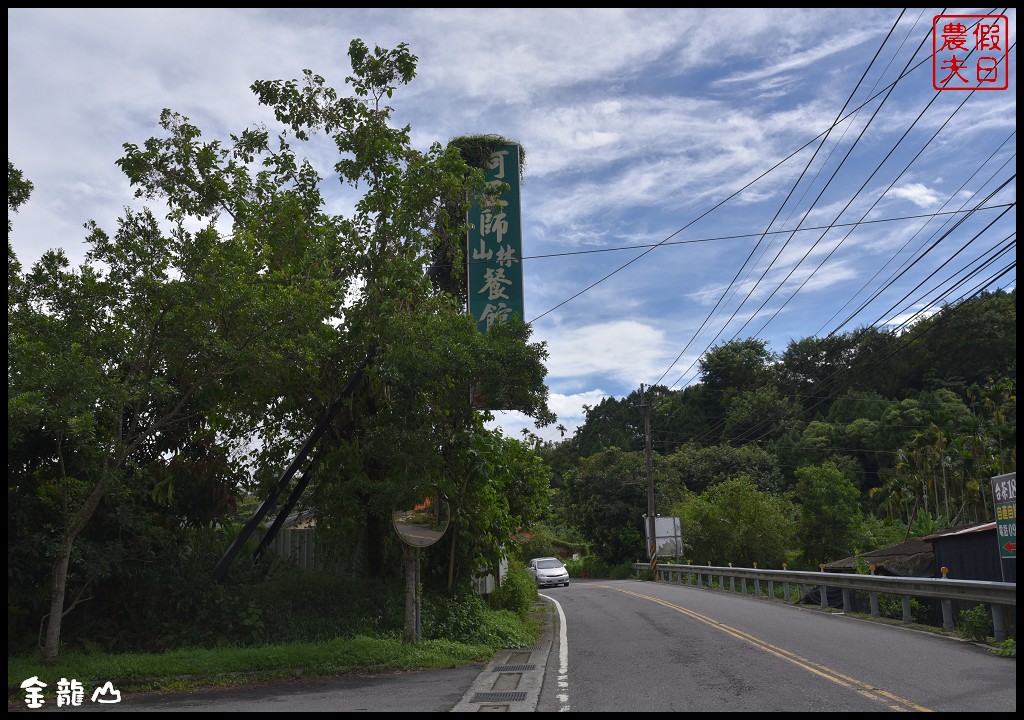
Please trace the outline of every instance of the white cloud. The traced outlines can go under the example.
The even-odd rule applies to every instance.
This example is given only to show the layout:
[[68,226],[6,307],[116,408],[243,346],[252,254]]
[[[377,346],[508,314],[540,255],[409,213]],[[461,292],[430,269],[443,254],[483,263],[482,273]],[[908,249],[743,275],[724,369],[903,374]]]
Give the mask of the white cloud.
[[572,328],[562,328],[548,334],[547,339],[550,356],[548,362],[549,378],[560,385],[574,388],[586,383],[587,377],[612,377],[622,384],[638,384],[653,376],[657,376],[664,369],[656,358],[664,356],[665,335],[663,331],[651,325],[632,320],[622,320]]
[[889,196],[906,199],[918,206],[925,209],[934,207],[940,203],[942,199],[938,192],[928,187],[922,183],[909,183],[902,185],[895,186],[886,194]]
[[[584,406],[593,407],[610,395],[599,389],[594,389],[574,394],[550,393],[548,403],[549,407],[557,416],[557,421],[549,426],[539,429],[535,427],[531,419],[519,412],[503,411],[494,413],[496,419],[488,424],[489,429],[501,428],[505,435],[522,439],[522,431],[525,427],[533,434],[545,440],[554,441],[571,438],[575,432],[585,421],[585,413]],[[559,426],[563,427],[566,432],[559,431]]]

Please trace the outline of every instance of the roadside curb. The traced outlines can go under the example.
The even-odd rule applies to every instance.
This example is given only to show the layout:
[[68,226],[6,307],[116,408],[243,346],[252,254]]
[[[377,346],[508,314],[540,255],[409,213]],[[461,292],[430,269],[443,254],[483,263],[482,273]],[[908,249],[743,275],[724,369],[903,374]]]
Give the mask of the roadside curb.
[[537,643],[530,647],[510,648],[499,651],[480,674],[451,712],[536,712],[544,679],[547,661],[553,644],[555,623],[554,618],[554,605],[542,599],[533,603],[531,613],[535,613],[541,624]]

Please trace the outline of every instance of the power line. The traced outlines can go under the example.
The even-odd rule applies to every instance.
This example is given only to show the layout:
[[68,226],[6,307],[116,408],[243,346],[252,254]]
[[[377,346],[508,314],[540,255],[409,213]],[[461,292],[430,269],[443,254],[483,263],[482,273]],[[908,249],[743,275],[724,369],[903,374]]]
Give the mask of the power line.
[[533,318],[530,323],[534,322],[575,299],[619,272],[662,245],[732,199],[736,197],[810,146],[817,140],[825,135],[837,124],[844,122],[885,92],[927,62],[927,58],[923,58],[912,68],[904,73],[874,95],[868,98],[846,116],[802,145],[765,171],[668,236],[662,241],[654,245],[644,252],[561,302]]
[[[899,177],[901,177],[906,170],[921,154],[927,146],[931,143],[946,124],[951,120],[953,116],[955,116],[956,112],[960,110],[963,106],[966,101],[970,96],[969,94],[960,104],[956,109],[944,123],[939,128],[933,135],[922,147],[920,151],[916,154],[914,158],[911,159],[910,163],[908,163],[904,169],[890,185],[886,192],[893,187],[896,181],[898,181]],[[786,279],[781,282],[777,287],[775,291],[770,295],[765,300],[757,311],[754,312],[751,316],[743,325],[733,336],[733,338],[737,337],[739,333],[754,317],[756,317],[760,310],[764,308],[764,307],[777,290],[781,288],[797,268],[809,254],[811,249],[815,246],[811,246],[813,247],[807,251],[804,256],[801,260],[790,272]],[[886,156],[878,165],[875,170],[875,171],[872,172],[872,176],[874,175],[886,160],[892,153],[902,140],[906,137],[907,133],[909,133],[910,129],[913,128],[914,124],[916,124],[934,101],[938,96],[938,91],[936,91],[936,93],[928,104],[921,112],[918,117],[901,137],[893,148]],[[762,327],[761,330],[762,332],[776,315],[777,316],[780,311],[785,307],[785,304],[789,302],[796,293],[797,292],[803,287],[810,278],[810,276],[809,276],[800,287],[793,294],[775,313]],[[857,193],[855,193],[854,197],[850,199],[843,211],[845,211],[853,201],[856,197],[856,195],[860,193],[870,180],[870,176],[862,185],[860,189],[859,189]],[[730,322],[736,316],[743,305],[753,292],[753,288],[748,294],[746,299],[743,301],[730,318]],[[819,269],[823,263],[828,260],[838,247],[838,245],[837,245],[822,262],[818,267]],[[676,381],[676,384],[678,384],[690,369],[692,369],[694,363],[695,365],[697,361],[696,359],[694,362],[687,371],[683,373],[679,380]],[[723,330],[719,332],[715,339],[720,336],[722,331],[724,331],[725,327],[728,325],[728,321],[723,328]],[[841,216],[842,214],[842,210],[837,217],[837,218]],[[712,342],[714,342],[714,338],[708,346],[709,348]],[[766,268],[765,273],[766,274],[767,273],[767,269]],[[764,276],[764,274],[763,273],[762,276],[762,280]],[[704,352],[706,352],[708,348],[706,348]],[[875,204],[877,204],[878,200],[877,199]],[[811,275],[815,274],[812,271]],[[885,192],[881,195],[884,196]],[[865,213],[865,217],[866,215],[868,213]],[[819,238],[819,242],[820,240],[822,238]],[[818,271],[816,269],[814,272]],[[701,356],[698,356],[698,360],[699,358]],[[970,93],[973,94],[973,91]],[[821,236],[824,237],[824,234]],[[758,335],[761,332],[759,331]],[[877,115],[877,111],[876,109],[876,113]],[[880,196],[879,201],[881,198]],[[874,207],[874,205],[871,206]],[[700,354],[703,355],[703,353]],[[1005,187],[1005,182],[1004,185]],[[820,199],[820,194],[819,197]],[[870,212],[870,207],[869,210]],[[845,237],[844,240],[846,239]],[[840,243],[841,244],[842,240]],[[815,245],[817,244],[816,242]]]
[[[917,160],[969,99],[969,93],[960,104],[922,146],[887,187],[875,200],[862,215],[862,219],[867,216],[896,184]],[[850,230],[830,251],[790,296],[768,319],[754,335],[760,335],[771,322],[806,285],[817,272],[825,264],[854,231]],[[876,168],[876,173],[927,110],[927,106]],[[783,286],[809,255],[816,243],[807,252],[778,286],[776,291],[782,288]],[[849,207],[875,174],[873,172],[836,217],[837,220]],[[756,316],[774,294],[774,290],[751,318],[738,329],[734,337]],[[825,237],[826,231],[819,240]]]
[[[846,303],[842,306],[816,331],[815,335],[820,334],[836,317],[844,309],[871,284],[886,267],[921,233],[928,223],[926,223],[898,249],[893,253],[889,260],[876,271]],[[1004,145],[1016,134],[1015,129],[1007,137],[969,177],[955,190],[951,194],[942,207],[950,203],[967,185],[995,156]],[[961,213],[973,197],[994,178],[997,173],[1016,156],[1014,152],[1004,163],[991,174],[987,180],[960,205],[960,209],[954,212]],[[891,286],[892,274],[882,287],[875,291],[870,298],[836,328],[843,327],[886,288]],[[941,225],[932,235],[942,230]],[[974,213],[977,207],[967,212]],[[946,213],[937,213],[935,217]],[[946,223],[953,218],[946,218]]]
[[[897,84],[893,83],[889,87],[884,96],[881,103],[875,109],[868,121],[861,130],[856,139],[852,144],[831,175],[815,199],[808,208],[801,219],[801,223],[807,218],[811,211],[818,202],[837,175],[839,171],[849,158],[857,146],[863,138],[868,129],[877,117],[882,108],[891,95]],[[693,366],[697,361],[713,344],[722,334],[753,294],[756,289],[767,274],[768,272],[781,255],[782,252],[792,239],[793,235],[790,236],[781,247],[772,262],[767,266],[755,285],[749,290],[746,297],[740,303],[729,318],[723,325],[721,329],[707,345],[703,351],[699,353],[693,364],[687,369],[673,385],[678,384],[682,378]],[[867,183],[881,167],[895,149],[906,136],[910,129],[909,127],[908,129],[897,141],[893,148],[878,165],[861,187],[847,203],[847,204],[840,213],[836,216],[835,220],[837,221],[853,201],[858,193],[865,187]],[[821,240],[825,236],[826,232],[813,243],[804,256],[805,259],[810,252]],[[762,304],[761,309],[768,302],[781,285],[780,285],[770,294]],[[907,64],[904,68],[904,72],[913,60],[913,54],[910,59],[908,59]],[[923,44],[924,39],[919,43],[918,51]],[[925,111],[935,99],[933,96],[933,100],[926,106]],[[790,276],[796,269],[795,266],[790,272]],[[761,310],[759,309],[751,317],[755,316]],[[890,34],[886,38],[886,42],[893,31],[890,30]],[[911,126],[911,129],[917,121],[916,118],[914,122]],[[903,77],[905,73],[900,75]],[[689,342],[686,346],[689,347]],[[883,47],[885,43],[883,40]],[[875,57],[877,58],[877,51]],[[924,109],[921,114],[923,115]],[[916,49],[914,55],[916,55]],[[676,360],[678,362],[678,356]],[[746,324],[744,323],[744,328]]]

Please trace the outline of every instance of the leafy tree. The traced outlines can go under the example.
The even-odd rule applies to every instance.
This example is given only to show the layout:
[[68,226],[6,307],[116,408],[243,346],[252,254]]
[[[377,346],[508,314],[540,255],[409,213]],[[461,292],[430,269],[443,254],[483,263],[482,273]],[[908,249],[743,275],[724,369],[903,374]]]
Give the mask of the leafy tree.
[[[209,523],[210,498],[231,499],[244,472],[265,488],[358,371],[366,372],[348,392],[347,412],[339,413],[303,473],[318,480],[313,491],[345,500],[329,508],[339,517],[356,518],[369,572],[381,572],[388,543],[391,504],[416,496],[424,484],[441,484],[457,504],[456,516],[485,522],[489,541],[465,548],[467,557],[490,559],[508,543],[508,531],[541,511],[545,475],[520,448],[481,431],[482,418],[468,407],[469,384],[484,385],[495,406],[522,411],[543,424],[554,418],[546,406],[544,346],[529,342],[530,328],[520,321],[504,323],[481,335],[455,298],[433,286],[425,272],[439,231],[459,235],[466,214],[448,213],[453,197],[464,203],[486,191],[481,170],[467,167],[458,147],[434,145],[424,154],[411,148],[408,128],[392,128],[385,99],[415,76],[416,59],[403,44],[391,51],[350,43],[352,97],[342,97],[308,70],[301,81],[260,81],[252,89],[285,128],[274,137],[263,127],[233,135],[229,144],[206,140],[189,119],[168,110],[160,118],[165,137],[126,147],[119,164],[142,197],[166,201],[170,230],[164,231],[149,211],[127,211],[114,238],[90,222],[86,263],[74,270],[60,251],[49,252],[26,274],[9,262],[9,487],[9,531],[23,541],[31,518],[43,517],[53,570],[45,656],[56,660],[69,589],[77,597],[96,586],[96,566],[74,555],[77,542],[104,501],[114,509],[124,496],[153,497],[176,523]],[[326,214],[318,174],[291,146],[319,132],[329,133],[342,157],[333,168],[343,183],[366,190],[350,218]],[[9,209],[24,201],[24,184],[9,182]],[[463,454],[484,445],[485,462]]]
[[[319,507],[321,514],[336,513],[334,525],[350,523],[355,509],[365,558],[359,565],[366,572],[381,572],[392,565],[385,561],[388,544],[390,503],[416,495],[424,484],[458,484],[464,476],[458,455],[470,446],[462,438],[475,419],[466,401],[471,386],[483,387],[493,407],[519,410],[545,424],[554,419],[547,407],[543,345],[529,343],[530,327],[513,320],[480,335],[462,309],[462,304],[424,271],[437,256],[438,239],[463,236],[468,201],[486,192],[481,167],[467,167],[460,144],[434,145],[424,154],[411,148],[409,127],[396,128],[388,124],[394,110],[385,104],[398,87],[413,80],[417,60],[403,43],[393,50],[372,50],[356,39],[348,47],[354,74],[348,78],[356,97],[340,97],[321,77],[305,71],[303,81],[260,81],[252,86],[258,97],[300,142],[319,131],[329,134],[342,157],[333,167],[343,183],[366,190],[352,218],[331,218],[323,232],[338,245],[336,259],[323,265],[329,277],[343,278],[349,294],[334,323],[336,339],[327,361],[314,368],[315,392],[287,394],[271,412],[273,433],[263,439],[266,460],[284,455],[298,446],[304,427],[340,389],[361,357],[374,353],[367,380],[353,390],[350,412],[337,415],[315,473],[339,486],[329,492],[347,500]],[[131,173],[151,191],[163,172],[170,183],[218,149],[199,153],[174,174],[162,170],[180,164],[179,139],[129,154]],[[306,167],[297,160],[284,132],[272,151],[266,134],[242,135],[245,150],[287,167]],[[203,174],[223,177],[222,185],[237,186],[238,167],[230,161]],[[228,197],[235,216],[249,208]],[[313,188],[320,179],[311,175],[305,179]],[[458,257],[450,257],[452,267],[462,264]]]
[[772,385],[765,385],[754,389],[736,394],[729,403],[722,435],[724,441],[733,443],[756,442],[764,440],[775,440],[791,432],[797,432],[801,424],[801,410],[793,404],[790,398],[783,395]]
[[781,491],[783,487],[783,478],[775,456],[754,444],[737,447],[722,445],[701,447],[693,443],[688,443],[665,459],[672,470],[668,478],[677,479],[691,492],[701,493],[714,485],[742,476],[749,477],[760,491]]
[[438,552],[446,554],[447,562],[438,563],[438,567],[447,568],[446,580],[448,592],[452,591],[460,578],[465,579],[485,570],[496,575],[501,558],[516,555],[515,535],[522,529],[544,518],[549,502],[550,471],[529,446],[513,438],[506,438],[500,432],[488,432],[479,427],[469,435],[472,445],[459,456],[465,459],[461,472],[452,476],[462,479],[461,486],[447,491],[455,507],[450,531],[438,546]]
[[[255,379],[280,372],[267,367],[311,350],[336,302],[324,286],[299,294],[283,283],[273,283],[238,238],[218,238],[211,227],[190,234],[180,222],[171,234],[164,235],[149,212],[127,214],[113,239],[91,224],[86,264],[73,270],[60,250],[47,252],[21,280],[22,295],[9,311],[9,444],[16,447],[8,472],[16,497],[44,507],[48,522],[52,578],[44,654],[50,662],[58,656],[68,577],[75,543],[103,501],[137,482],[154,482],[150,469],[164,468],[163,482],[173,484],[175,477],[232,487],[232,463],[210,464],[210,452],[222,458],[239,400],[271,402]],[[205,443],[205,455],[190,451],[194,443]],[[206,465],[202,476],[184,468]],[[76,592],[91,582],[87,572]]]
[[819,461],[831,453],[838,445],[837,436],[839,429],[831,423],[821,420],[815,420],[808,423],[804,429],[801,438],[801,443],[807,454],[820,456]]
[[13,163],[9,160],[8,189],[8,200],[9,208],[8,231],[9,236],[12,229],[11,213],[15,213],[29,198],[33,189],[33,184],[25,178],[21,170],[15,167]]
[[[641,452],[626,452],[614,447],[580,461],[578,472],[566,476],[566,498],[572,509],[573,518],[593,552],[604,562],[613,565],[645,556],[645,540],[644,517],[647,513],[647,476],[645,455]],[[666,486],[665,473],[670,472],[662,458],[654,456],[654,473],[656,513],[668,508],[662,490]]]
[[644,449],[643,416],[639,401],[639,392],[636,391],[629,396],[620,400],[613,397],[603,398],[596,406],[584,406],[585,422],[577,431],[571,442],[576,451],[577,457],[588,457],[610,447],[617,447],[626,451],[640,451]]
[[899,397],[907,388],[920,389],[915,380],[916,369],[908,362],[907,349],[910,343],[909,338],[902,338],[893,333],[873,327],[862,327],[848,335],[852,346],[848,382],[837,388],[837,396],[849,389],[872,390],[885,397]]
[[750,477],[740,475],[715,485],[700,494],[690,493],[673,508],[672,514],[680,516],[687,556],[695,563],[702,564],[706,562],[716,565],[732,564],[743,567],[750,567],[756,562],[759,567],[779,567],[786,560],[794,539],[796,527],[796,511],[792,503],[783,495],[759,490]]
[[962,393],[972,385],[983,384],[988,377],[1016,377],[1016,288],[1009,292],[1002,290],[982,293],[954,304],[944,306],[940,312],[915,325],[913,331],[922,338],[915,346],[912,356],[919,366],[918,372],[927,380],[929,389],[943,387]]
[[703,384],[695,384],[673,392],[664,391],[663,386],[654,386],[651,393],[661,391],[660,396],[652,404],[651,429],[653,449],[663,455],[669,455],[687,442],[706,443],[715,440],[708,436],[709,423],[705,413],[707,392]]
[[799,506],[797,541],[802,558],[812,567],[850,555],[853,549],[852,545],[860,530],[860,494],[853,484],[835,464],[827,462],[820,465],[803,467],[796,471],[797,481],[794,498]]
[[792,340],[779,358],[780,362],[776,370],[780,383],[794,396],[812,401],[807,405],[814,405],[819,412],[827,411],[829,402],[838,395],[838,390],[848,379],[851,352],[849,337],[844,335],[831,335],[823,338],[813,337]]
[[770,363],[776,358],[768,349],[766,342],[755,338],[728,341],[708,350],[699,360],[699,366],[708,404],[707,413],[709,417],[723,417],[732,398],[740,393],[757,389],[770,379]]
[[860,391],[848,389],[843,395],[836,399],[826,415],[827,420],[833,423],[848,424],[860,419],[879,420],[889,406],[889,401],[873,390]]
[[1006,473],[1015,470],[1016,448],[1015,434],[1016,418],[1016,387],[1015,376],[996,380],[990,377],[985,383],[973,385],[968,391],[968,397],[978,420],[978,425],[970,427],[976,433],[969,441],[974,459],[978,463],[983,477],[989,477]]

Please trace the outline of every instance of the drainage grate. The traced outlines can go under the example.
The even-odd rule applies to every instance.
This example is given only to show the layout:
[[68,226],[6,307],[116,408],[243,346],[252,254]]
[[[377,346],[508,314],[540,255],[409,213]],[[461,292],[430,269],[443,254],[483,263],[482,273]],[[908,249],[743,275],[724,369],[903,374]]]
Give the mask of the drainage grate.
[[476,703],[522,702],[526,700],[527,692],[516,691],[514,692],[491,692],[477,693],[473,695],[471,702]]
[[517,664],[515,665],[510,665],[498,666],[493,669],[494,672],[521,672],[534,670],[538,667],[533,664]]

